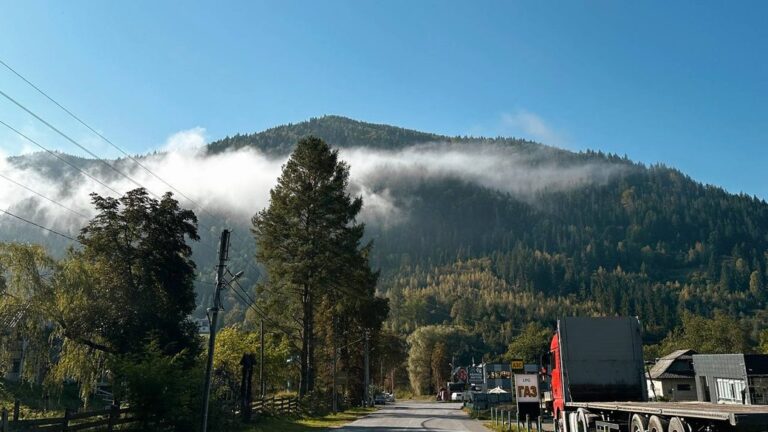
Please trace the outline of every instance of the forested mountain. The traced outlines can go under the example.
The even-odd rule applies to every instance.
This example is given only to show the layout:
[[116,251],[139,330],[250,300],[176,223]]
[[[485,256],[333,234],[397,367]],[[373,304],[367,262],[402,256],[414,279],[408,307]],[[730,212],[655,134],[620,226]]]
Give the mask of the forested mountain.
[[[455,170],[429,176],[400,171],[392,174],[384,164],[366,187],[387,196],[401,214],[395,223],[370,220],[365,233],[374,241],[372,263],[383,271],[379,291],[391,299],[390,328],[407,334],[420,325],[456,323],[479,333],[490,351],[500,353],[528,320],[550,322],[559,316],[578,314],[638,315],[644,324],[647,340],[658,340],[678,324],[684,309],[706,317],[720,310],[756,330],[768,321],[765,281],[768,276],[768,203],[753,197],[728,193],[721,188],[703,185],[674,169],[659,165],[647,167],[618,156],[594,152],[574,153],[518,139],[494,138],[446,137],[383,125],[369,124],[335,116],[327,116],[254,134],[232,136],[208,145],[208,154],[213,155],[250,147],[275,158],[287,155],[300,137],[313,134],[338,147],[398,152],[444,142],[447,150],[484,151],[491,146],[499,155],[517,160],[511,170],[494,173],[492,181],[480,181]],[[253,259],[255,245],[249,232],[250,222],[220,209],[213,214],[200,214],[202,243],[213,244],[222,226],[234,227],[236,235],[231,254],[233,268],[249,269],[246,283],[253,284],[259,278],[246,262]],[[195,255],[200,276],[198,302],[207,302],[215,250],[209,246],[196,248]],[[4,218],[3,238],[38,238],[30,228],[15,233]],[[234,298],[228,300],[227,321],[241,319],[243,311]],[[430,156],[440,154],[432,149],[422,164],[429,169]],[[530,182],[525,188],[514,187],[516,182]],[[26,156],[12,162],[24,164]],[[579,172],[577,177],[562,174]]]

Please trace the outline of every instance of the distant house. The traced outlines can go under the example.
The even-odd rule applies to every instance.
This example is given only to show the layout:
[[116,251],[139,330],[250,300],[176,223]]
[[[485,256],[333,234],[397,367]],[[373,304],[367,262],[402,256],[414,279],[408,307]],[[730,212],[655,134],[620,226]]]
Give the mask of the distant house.
[[206,335],[206,336],[210,334],[210,326],[209,322],[207,318],[192,318],[192,321],[197,325],[198,329],[198,334],[201,335]]
[[659,359],[655,365],[649,370],[648,391],[649,397],[662,398],[671,401],[696,401],[697,397],[695,373],[693,363],[693,355],[697,353],[693,350],[677,350]]
[[693,356],[693,361],[698,387],[698,400],[702,401],[726,404],[768,405],[768,355],[760,354],[702,354]]

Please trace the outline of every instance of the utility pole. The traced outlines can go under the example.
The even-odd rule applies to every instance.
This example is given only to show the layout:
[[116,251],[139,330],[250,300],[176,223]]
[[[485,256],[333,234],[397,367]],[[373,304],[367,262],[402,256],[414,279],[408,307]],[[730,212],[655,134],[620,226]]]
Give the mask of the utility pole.
[[369,348],[370,330],[365,328],[364,339],[364,387],[364,406],[368,407],[369,401],[369,389],[370,381],[369,358]]
[[260,356],[259,369],[260,391],[260,395],[262,399],[266,396],[265,388],[266,389],[264,378],[264,321],[263,316],[260,320]]
[[217,273],[216,284],[213,299],[213,307],[208,310],[208,315],[210,327],[208,354],[204,386],[203,403],[203,411],[201,432],[207,432],[208,409],[211,383],[211,377],[213,365],[216,329],[218,313],[221,305],[220,293],[225,283],[224,278],[225,262],[228,258],[228,253],[230,234],[229,230],[224,229],[221,234],[219,249],[219,263],[217,267]]
[[337,342],[337,338],[336,334],[338,330],[338,323],[337,316],[334,314],[332,318],[333,328],[333,354],[332,377],[332,411],[334,414],[338,412],[337,399],[337,361],[338,353]]

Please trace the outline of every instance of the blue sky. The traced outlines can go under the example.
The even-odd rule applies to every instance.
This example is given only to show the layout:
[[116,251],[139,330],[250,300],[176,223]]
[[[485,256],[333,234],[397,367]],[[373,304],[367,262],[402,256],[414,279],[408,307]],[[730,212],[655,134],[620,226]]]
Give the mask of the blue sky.
[[[55,2],[0,0],[0,57],[114,141],[135,153],[160,148],[173,133],[203,127],[208,141],[329,113],[449,135],[517,135],[575,150],[595,149],[622,154],[646,163],[662,162],[679,168],[699,180],[768,199],[768,25],[768,2],[625,2],[603,1],[567,2],[350,1],[200,2],[145,1],[115,2],[77,1]],[[61,113],[6,70],[1,69],[0,88],[103,156],[117,155]],[[5,100],[0,97],[0,117],[55,149],[82,154]],[[30,150],[18,139],[0,127],[0,144],[7,155]]]

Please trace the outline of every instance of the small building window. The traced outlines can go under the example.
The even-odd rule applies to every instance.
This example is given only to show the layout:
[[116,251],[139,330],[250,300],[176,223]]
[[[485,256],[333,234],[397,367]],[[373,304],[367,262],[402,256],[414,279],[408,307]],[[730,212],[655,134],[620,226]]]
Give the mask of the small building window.
[[716,378],[717,388],[717,402],[734,403],[744,403],[745,396],[744,394],[746,386],[743,380],[723,378]]
[[691,385],[689,384],[677,384],[677,391],[691,391]]

